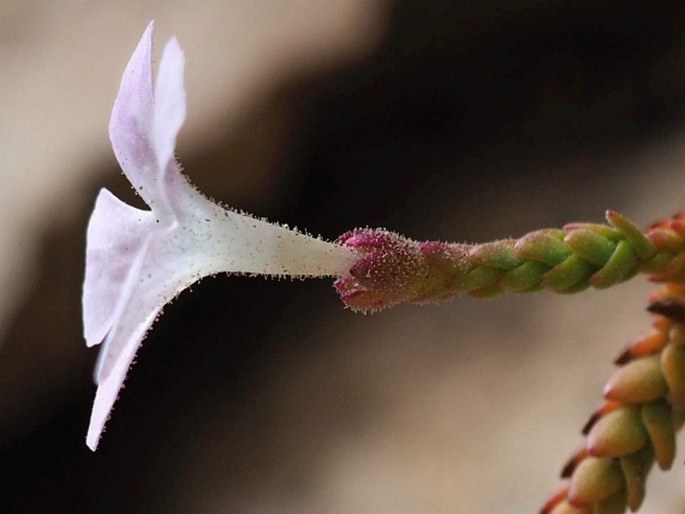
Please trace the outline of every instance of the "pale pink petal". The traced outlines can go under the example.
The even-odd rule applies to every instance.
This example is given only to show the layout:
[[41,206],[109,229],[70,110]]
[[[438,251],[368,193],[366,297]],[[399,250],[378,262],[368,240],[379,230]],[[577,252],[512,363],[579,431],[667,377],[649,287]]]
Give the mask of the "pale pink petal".
[[83,313],[84,335],[88,346],[98,345],[103,340],[120,313],[122,306],[127,300],[130,294],[132,280],[136,277],[144,258],[147,236],[154,224],[153,215],[148,211],[142,211],[120,201],[108,191],[103,189],[99,194],[87,230],[86,268],[83,289]]
[[[154,150],[158,160],[158,168],[165,173],[169,164],[173,157],[177,135],[185,120],[186,114],[186,95],[183,82],[184,66],[184,60],[183,53],[176,38],[172,38],[165,47],[160,63],[156,81],[154,103],[154,113],[152,127],[152,139]],[[176,167],[173,172],[180,173]]]
[[[137,351],[139,345],[129,345],[121,355],[114,368],[107,379],[98,386],[91,414],[86,440],[87,446],[93,451],[95,451],[104,430],[105,424],[109,418],[114,404],[122,387],[128,370],[131,365]],[[150,313],[153,317],[157,315],[157,312]]]
[[148,26],[125,69],[114,105],[109,127],[109,133],[115,155],[122,169],[136,190],[150,207],[163,202],[156,182],[162,173],[158,166],[158,161],[153,149],[151,136],[154,112],[154,106],[152,76],[152,41],[155,23],[151,22]]

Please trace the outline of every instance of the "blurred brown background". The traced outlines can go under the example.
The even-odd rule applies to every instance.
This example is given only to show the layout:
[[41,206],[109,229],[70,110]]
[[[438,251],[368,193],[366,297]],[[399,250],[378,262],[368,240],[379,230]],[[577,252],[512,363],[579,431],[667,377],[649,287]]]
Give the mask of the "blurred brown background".
[[[332,238],[355,226],[383,226],[422,239],[483,241],[577,220],[601,221],[605,208],[620,210],[642,224],[685,207],[685,5],[681,2],[541,2],[522,0],[502,2],[374,2],[358,0],[234,0],[230,2],[0,2],[0,287],[0,453],[8,477],[2,480],[0,512],[367,514],[533,513],[558,486],[559,467],[581,441],[578,430],[598,402],[615,353],[629,340],[649,329],[643,301],[650,288],[641,278],[613,290],[563,298],[545,294],[480,301],[463,298],[432,307],[403,306],[369,317],[343,310],[328,281],[291,282],[221,276],[203,281],[168,307],[145,342],[98,452],[93,455],[83,443],[94,389],[90,374],[97,351],[86,349],[80,334],[80,297],[86,220],[99,187],[106,186],[128,201],[137,202],[117,168],[107,141],[108,117],[123,68],[148,20],[157,19],[157,47],[176,33],[187,55],[188,122],[180,135],[178,154],[188,174],[202,191],[230,205]],[[685,509],[685,472],[681,456],[671,473],[653,472],[644,514],[677,514]]]

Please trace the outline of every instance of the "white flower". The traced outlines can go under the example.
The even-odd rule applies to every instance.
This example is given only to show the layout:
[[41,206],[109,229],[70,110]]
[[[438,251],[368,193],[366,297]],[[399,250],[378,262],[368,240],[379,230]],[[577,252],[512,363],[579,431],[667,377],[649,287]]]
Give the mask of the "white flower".
[[186,106],[183,82],[184,57],[176,39],[172,38],[164,48],[154,92],[152,81],[152,44],[153,26],[151,22],[127,65],[115,103],[109,128],[113,149],[123,171],[151,210],[140,210],[122,202],[105,189],[100,192],[88,225],[83,307],[84,334],[88,347],[104,341],[95,374],[98,386],[87,436],[87,446],[95,450],[125,377],[143,338],[165,305],[183,290],[202,277],[222,272],[299,276],[337,276],[345,274],[355,260],[354,250],[317,239],[262,220],[225,209],[204,197],[186,180],[174,158],[176,136],[185,119]]

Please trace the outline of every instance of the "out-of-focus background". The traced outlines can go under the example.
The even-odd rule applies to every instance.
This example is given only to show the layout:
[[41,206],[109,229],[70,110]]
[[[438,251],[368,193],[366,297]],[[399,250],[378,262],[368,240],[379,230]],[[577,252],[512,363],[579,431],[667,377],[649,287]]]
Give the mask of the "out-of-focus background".
[[[181,133],[178,154],[188,174],[202,191],[230,205],[332,238],[355,226],[382,226],[422,239],[484,241],[578,220],[601,221],[605,208],[617,209],[643,224],[685,208],[685,5],[681,2],[430,1],[280,0],[97,2],[26,2],[2,0],[0,6],[0,456],[4,471],[0,512],[364,514],[533,513],[560,484],[557,471],[581,441],[578,431],[599,400],[616,351],[649,328],[643,300],[651,288],[641,278],[610,291],[589,291],[575,297],[511,296],[485,301],[462,298],[432,307],[403,306],[369,317],[343,310],[328,281],[293,282],[220,276],[200,283],[169,306],[144,343],[99,450],[93,455],[83,443],[94,390],[90,373],[97,351],[84,346],[79,319],[85,224],[98,188],[106,185],[127,201],[137,202],[117,168],[107,140],[108,117],[123,69],[149,19],[156,18],[158,48],[175,33],[187,55],[188,122]],[[671,473],[652,472],[643,514],[677,514],[685,510],[685,470],[682,451]]]

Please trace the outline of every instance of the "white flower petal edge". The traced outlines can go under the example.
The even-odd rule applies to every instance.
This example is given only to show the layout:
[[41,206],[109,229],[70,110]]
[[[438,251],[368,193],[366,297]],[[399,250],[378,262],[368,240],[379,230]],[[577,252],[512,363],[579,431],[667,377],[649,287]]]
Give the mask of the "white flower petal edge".
[[356,257],[352,250],[223,208],[204,197],[186,180],[173,156],[177,134],[185,119],[184,58],[176,39],[171,39],[164,49],[154,93],[152,83],[152,49],[153,23],[149,24],[125,70],[110,122],[110,136],[116,157],[125,174],[151,210],[143,211],[123,203],[106,190],[100,191],[87,230],[86,270],[83,291],[83,319],[86,344],[92,346],[104,341],[96,369],[97,390],[86,440],[88,447],[95,450],[133,359],[144,337],[165,305],[183,290],[201,278],[221,272],[298,276],[339,276],[347,272]]

